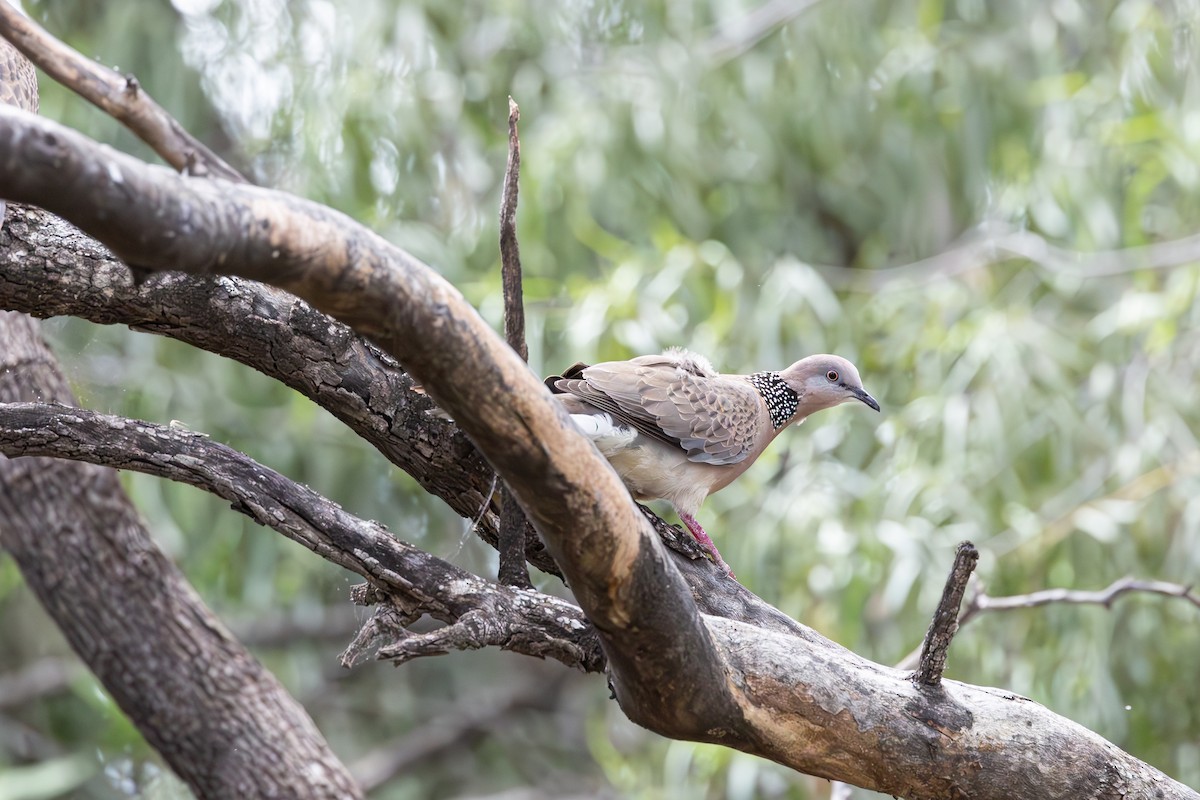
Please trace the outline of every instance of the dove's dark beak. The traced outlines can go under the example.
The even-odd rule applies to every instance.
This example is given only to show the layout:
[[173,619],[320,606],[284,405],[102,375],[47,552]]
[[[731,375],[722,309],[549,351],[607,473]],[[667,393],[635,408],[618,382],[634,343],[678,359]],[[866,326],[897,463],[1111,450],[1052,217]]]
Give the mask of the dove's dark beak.
[[879,403],[864,390],[860,388],[850,387],[850,390],[854,397],[862,402],[869,407],[878,412],[881,410]]

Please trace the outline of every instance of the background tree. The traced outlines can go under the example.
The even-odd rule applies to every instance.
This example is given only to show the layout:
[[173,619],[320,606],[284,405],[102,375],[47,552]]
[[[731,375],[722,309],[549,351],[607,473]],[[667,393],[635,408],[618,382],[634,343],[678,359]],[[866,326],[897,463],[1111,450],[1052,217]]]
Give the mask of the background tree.
[[[869,658],[895,662],[919,640],[954,542],[970,537],[982,546],[981,573],[994,594],[1053,586],[1097,588],[1126,573],[1185,583],[1195,580],[1194,268],[1188,247],[1086,257],[1082,253],[1174,240],[1191,234],[1189,95],[1194,8],[1115,3],[1089,12],[1066,6],[819,5],[797,18],[770,20],[702,7],[633,9],[611,4],[515,15],[485,6],[461,12],[409,4],[230,4],[214,9],[95,10],[47,3],[36,6],[53,31],[89,30],[96,41],[67,39],[134,73],[203,139],[233,141],[258,180],[333,204],[437,266],[494,320],[499,314],[493,214],[503,154],[504,93],[523,103],[525,164],[521,221],[533,364],[547,372],[579,358],[617,357],[686,341],[728,368],[788,363],[797,351],[835,350],[855,358],[890,413],[876,429],[839,417],[806,426],[744,480],[712,500],[722,550],[756,593]],[[785,770],[723,749],[651,739],[624,723],[594,680],[563,693],[564,705],[530,715],[521,695],[511,656],[485,652],[391,671],[355,670],[326,692],[330,647],[291,638],[265,660],[303,700],[343,758],[431,718],[462,720],[463,687],[500,696],[497,716],[448,738],[465,747],[473,730],[502,718],[505,732],[469,749],[477,770],[428,763],[380,792],[450,795],[539,782],[555,774],[511,754],[541,744],[576,786],[580,773],[616,794],[666,792],[782,796],[824,791]],[[82,356],[68,369],[86,406],[202,429],[431,549],[485,574],[493,556],[438,504],[400,486],[391,468],[278,385],[191,349],[118,331],[55,323],[60,354]],[[1010,687],[1083,723],[1192,785],[1197,733],[1187,669],[1198,653],[1194,607],[1141,597],[1104,612],[1068,607],[985,619],[963,632],[951,662],[951,677]],[[289,608],[337,621],[346,574],[245,528],[218,503],[170,484],[132,477],[128,485],[155,532],[217,611],[234,620]],[[143,744],[84,681],[15,716],[66,749],[95,747],[97,719],[107,719],[108,773],[145,781]],[[3,634],[13,673],[56,649],[28,619],[15,571],[8,562]],[[111,124],[46,86],[42,112],[101,137]],[[361,715],[384,704],[377,731],[366,731]],[[590,704],[593,728],[579,726],[580,704]],[[316,626],[344,638],[350,627]]]

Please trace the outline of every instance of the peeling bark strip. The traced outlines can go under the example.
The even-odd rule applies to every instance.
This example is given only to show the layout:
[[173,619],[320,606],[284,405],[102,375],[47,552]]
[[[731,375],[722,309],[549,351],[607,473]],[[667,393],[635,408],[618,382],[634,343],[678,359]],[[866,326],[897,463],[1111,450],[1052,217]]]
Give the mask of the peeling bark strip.
[[[332,798],[361,797],[361,792],[300,705],[278,683],[228,632],[196,595],[177,568],[158,550],[119,484],[115,470],[55,459],[0,459],[0,544],[15,560],[27,583],[79,656],[171,768],[200,798],[261,797]],[[71,401],[71,394],[33,320],[11,312],[0,312],[0,402],[44,398]]]
[[528,369],[447,283],[413,259],[339,213],[280,193],[222,183],[183,179],[106,149],[60,126],[12,110],[0,112],[0,178],[14,199],[43,205],[91,231],[131,263],[143,267],[236,272],[295,292],[385,345],[459,423],[510,486],[548,544],[602,640],[618,699],[629,717],[667,736],[726,744],[808,772],[908,798],[1199,798],[1197,794],[1081,727],[1011,694],[944,680],[940,692],[919,692],[904,674],[862,660],[832,644],[699,614],[680,578],[606,463],[570,426]]

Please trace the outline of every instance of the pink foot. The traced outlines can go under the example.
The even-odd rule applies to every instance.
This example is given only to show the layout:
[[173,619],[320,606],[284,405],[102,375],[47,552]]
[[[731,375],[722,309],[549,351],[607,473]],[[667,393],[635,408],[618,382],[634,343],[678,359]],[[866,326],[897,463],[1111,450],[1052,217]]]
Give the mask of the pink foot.
[[711,554],[715,563],[726,571],[730,577],[736,579],[732,570],[721,556],[715,544],[699,523],[689,514],[679,512],[679,516],[698,543]]

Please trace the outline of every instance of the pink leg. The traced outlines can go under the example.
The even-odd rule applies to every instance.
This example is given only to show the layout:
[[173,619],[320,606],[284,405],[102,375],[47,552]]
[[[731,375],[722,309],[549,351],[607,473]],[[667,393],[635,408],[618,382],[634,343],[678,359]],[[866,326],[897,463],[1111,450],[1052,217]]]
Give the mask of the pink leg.
[[707,550],[713,557],[714,562],[728,573],[730,577],[736,579],[732,570],[721,556],[715,544],[699,523],[689,514],[679,512],[679,516],[698,543]]

